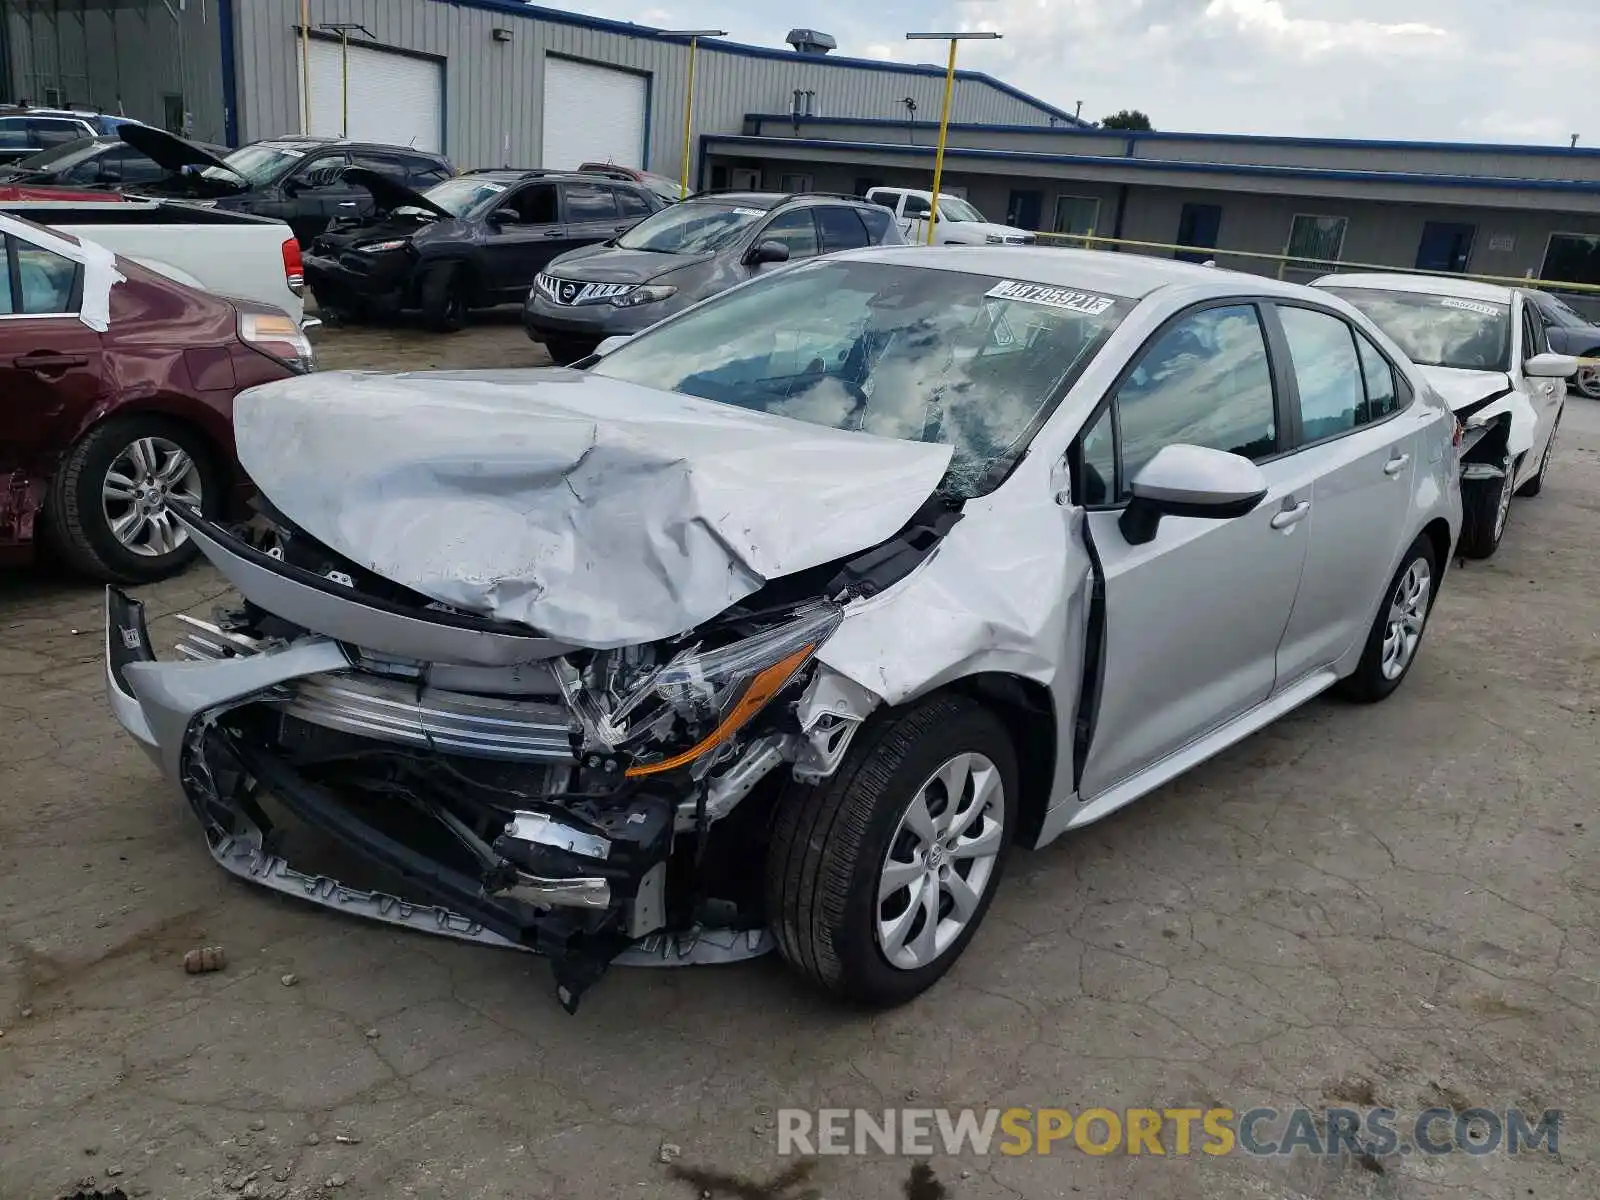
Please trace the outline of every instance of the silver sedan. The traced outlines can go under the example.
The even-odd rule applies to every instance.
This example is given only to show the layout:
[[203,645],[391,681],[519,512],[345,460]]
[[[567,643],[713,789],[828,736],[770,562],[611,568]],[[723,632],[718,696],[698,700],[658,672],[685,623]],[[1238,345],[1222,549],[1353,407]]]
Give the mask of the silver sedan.
[[[188,796],[220,865],[259,884],[394,924],[547,954],[568,1009],[610,963],[728,961],[776,948],[799,973],[839,996],[878,1005],[908,1001],[947,971],[979,928],[1015,844],[1038,846],[1120,808],[1328,689],[1367,703],[1393,694],[1413,665],[1462,524],[1454,417],[1420,373],[1369,319],[1329,292],[1135,255],[1018,248],[908,248],[832,255],[743,285],[664,321],[578,370],[397,375],[323,373],[244,393],[235,405],[239,458],[267,501],[264,541],[185,515],[190,535],[247,601],[185,640],[186,664],[156,661],[136,602],[108,593],[107,684],[117,716]],[[287,862],[305,825],[379,871],[373,879],[311,876]]]

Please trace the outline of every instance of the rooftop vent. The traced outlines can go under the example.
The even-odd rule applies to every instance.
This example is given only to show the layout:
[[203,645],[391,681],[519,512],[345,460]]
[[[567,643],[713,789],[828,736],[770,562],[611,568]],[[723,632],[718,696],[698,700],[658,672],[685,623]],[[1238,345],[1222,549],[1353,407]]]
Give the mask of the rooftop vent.
[[785,40],[800,54],[817,56],[824,55],[837,48],[836,39],[831,35],[812,29],[797,28],[790,31]]

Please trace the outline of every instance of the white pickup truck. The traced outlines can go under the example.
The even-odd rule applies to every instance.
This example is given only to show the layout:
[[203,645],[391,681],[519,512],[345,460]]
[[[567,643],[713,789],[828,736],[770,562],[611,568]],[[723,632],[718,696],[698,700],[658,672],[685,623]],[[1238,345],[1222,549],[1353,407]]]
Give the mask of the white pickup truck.
[[96,242],[117,254],[179,282],[231,298],[255,301],[283,311],[304,326],[303,271],[299,246],[289,227],[281,221],[182,203],[158,201],[80,202],[51,200],[6,203],[3,211],[84,241]]
[[[965,200],[947,193],[940,193],[938,218],[935,223],[934,240],[936,244],[961,245],[1031,245],[1037,242],[1036,234],[1008,226],[989,222],[982,213]],[[932,207],[933,192],[891,187],[875,187],[867,192],[866,199],[892,210],[908,244],[924,244],[927,240],[927,223]]]

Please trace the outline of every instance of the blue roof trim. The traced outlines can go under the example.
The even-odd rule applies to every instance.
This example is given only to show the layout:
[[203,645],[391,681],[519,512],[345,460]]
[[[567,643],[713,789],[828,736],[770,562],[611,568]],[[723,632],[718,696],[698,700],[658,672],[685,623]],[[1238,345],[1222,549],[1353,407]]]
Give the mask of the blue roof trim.
[[[683,46],[683,39],[666,35],[658,28],[541,7],[512,0],[435,0],[453,6],[479,9]],[[701,39],[700,48],[742,57],[803,62],[828,66],[874,69],[892,73],[944,77],[944,68],[832,55],[803,57],[791,50],[781,50],[718,39]],[[956,73],[958,79],[986,84],[1051,116],[1075,125],[1084,125],[1081,119],[1013,86],[982,72],[959,69]]]
[[[1463,188],[1516,189],[1600,195],[1600,181],[1577,181],[1312,168],[1264,164],[1234,164],[1145,159],[1103,155],[1052,154],[946,146],[945,160],[953,158],[1133,168],[1158,172],[1184,172],[1346,181],[1351,182],[1412,184]],[[936,154],[933,146],[730,135],[707,135],[706,148],[711,152],[722,146],[747,148],[787,146],[812,150],[839,150],[931,158]]]
[[[1109,130],[1087,127],[1059,127],[951,122],[949,129],[975,132],[1033,134],[1102,138],[1120,141],[1164,140],[1201,143],[1230,143],[1318,148],[1383,149],[1524,155],[1555,155],[1581,157],[1600,157],[1600,148],[1482,143],[1353,139],[1215,133]],[[893,118],[801,117],[802,125],[861,125],[905,129],[914,123]],[[745,115],[745,121],[794,123],[792,113],[751,113]],[[937,130],[937,121],[916,121],[915,128]]]

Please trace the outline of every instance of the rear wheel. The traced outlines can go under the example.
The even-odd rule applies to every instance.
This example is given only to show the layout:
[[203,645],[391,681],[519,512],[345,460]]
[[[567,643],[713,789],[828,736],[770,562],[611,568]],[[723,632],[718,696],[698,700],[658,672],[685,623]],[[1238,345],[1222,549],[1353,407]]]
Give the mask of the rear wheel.
[[1394,576],[1367,639],[1360,662],[1354,672],[1339,683],[1338,693],[1355,702],[1370,703],[1385,699],[1398,688],[1414,663],[1432,606],[1438,570],[1433,543],[1425,533],[1412,543]]
[[223,485],[205,442],[189,428],[163,417],[137,415],[108,421],[92,430],[70,450],[52,483],[48,509],[48,526],[54,545],[73,569],[105,581],[140,583],[163,578],[183,568],[197,555],[197,548],[169,509],[169,502],[180,503],[214,516],[223,502]]
[[935,983],[959,957],[981,922],[997,888],[1017,819],[1017,766],[1011,738],[996,715],[965,696],[941,695],[864,731],[835,775],[818,786],[789,783],[778,801],[767,865],[767,912],[781,953],[794,969],[843,1000],[886,1007],[908,1001]]
[[464,328],[467,321],[467,281],[464,273],[458,266],[444,265],[431,270],[422,283],[420,298],[424,322],[429,329],[438,332],[456,332]]
[[1482,560],[1491,557],[1497,550],[1503,536],[1515,487],[1515,464],[1509,457],[1501,464],[1505,474],[1499,478],[1466,480],[1462,485],[1463,529],[1459,544],[1459,552],[1463,557]]
[[1579,393],[1589,399],[1600,400],[1600,366],[1586,366],[1579,368],[1573,382],[1576,389]]

